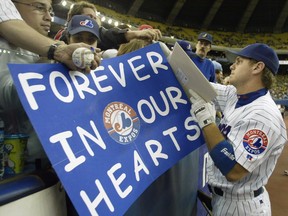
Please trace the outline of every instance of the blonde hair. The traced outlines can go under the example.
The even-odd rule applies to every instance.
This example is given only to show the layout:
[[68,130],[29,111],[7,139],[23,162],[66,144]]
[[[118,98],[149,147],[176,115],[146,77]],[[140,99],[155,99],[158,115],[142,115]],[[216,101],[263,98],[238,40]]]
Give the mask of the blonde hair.
[[139,49],[144,47],[144,46],[148,45],[148,42],[144,40],[138,39],[133,39],[129,42],[124,44],[121,44],[118,50],[117,56],[118,56],[135,51]]
[[[261,80],[265,88],[270,89],[276,84],[276,79],[272,72],[269,68],[265,66],[265,68],[263,70],[262,77],[261,75]],[[250,59],[250,62],[253,64],[258,63],[256,62],[260,62],[259,61],[252,59]]]
[[263,73],[261,79],[264,85],[267,89],[271,89],[276,83],[276,79],[272,72],[271,71],[271,70],[266,67],[265,67],[263,71]]

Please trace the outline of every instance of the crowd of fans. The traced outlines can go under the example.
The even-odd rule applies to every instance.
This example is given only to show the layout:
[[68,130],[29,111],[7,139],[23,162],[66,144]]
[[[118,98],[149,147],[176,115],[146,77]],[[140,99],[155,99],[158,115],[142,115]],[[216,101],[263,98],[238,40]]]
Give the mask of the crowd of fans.
[[276,75],[276,85],[272,88],[270,92],[273,98],[276,99],[287,99],[288,101],[288,76],[286,75]]
[[[278,50],[288,50],[288,33],[274,34],[269,33],[265,34],[244,33],[226,32],[217,32],[209,31],[213,36],[213,44],[220,47],[239,48],[246,46],[248,44],[257,43],[255,42],[265,43]],[[120,20],[124,23],[128,23],[132,26],[139,26],[144,23],[146,23],[152,26],[161,30],[163,36],[174,36],[174,38],[184,40],[190,41],[192,44],[196,42],[199,32],[198,30],[191,29],[173,26],[166,26],[165,24],[153,22],[136,18],[131,16],[119,14],[112,10],[99,6],[97,6],[98,10],[103,14],[114,18],[115,19]],[[271,91],[272,97],[276,99],[288,99],[288,76],[282,75],[276,75],[276,84]]]
[[[213,35],[213,40],[215,45],[220,46],[232,48],[242,48],[248,44],[257,43],[265,43],[277,50],[288,50],[288,44],[287,40],[288,36],[288,33],[271,34],[271,33],[264,34],[246,33],[225,32],[213,31],[208,32]],[[197,41],[197,37],[201,30],[190,29],[182,27],[172,26],[168,26],[164,24],[156,22],[150,21],[145,20],[137,18],[124,14],[119,14],[114,11],[97,5],[98,10],[103,14],[107,16],[113,17],[115,19],[119,20],[124,23],[128,23],[133,26],[139,26],[144,23],[146,23],[156,28],[161,30],[163,36],[172,36],[175,38],[192,42],[192,44]]]

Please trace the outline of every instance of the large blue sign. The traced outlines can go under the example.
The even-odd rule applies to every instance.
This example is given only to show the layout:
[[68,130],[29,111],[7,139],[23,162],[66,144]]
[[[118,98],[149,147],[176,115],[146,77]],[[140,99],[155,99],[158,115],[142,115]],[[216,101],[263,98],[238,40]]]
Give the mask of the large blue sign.
[[172,70],[166,58],[158,44],[153,44],[137,51],[115,58],[103,60],[100,66],[89,74],[85,74],[75,71],[70,71],[61,64],[55,64],[9,65],[20,99],[37,133],[52,164],[78,212],[81,215],[123,215],[129,207],[153,181],[182,158],[205,142],[198,127],[190,115],[190,103],[176,79]]

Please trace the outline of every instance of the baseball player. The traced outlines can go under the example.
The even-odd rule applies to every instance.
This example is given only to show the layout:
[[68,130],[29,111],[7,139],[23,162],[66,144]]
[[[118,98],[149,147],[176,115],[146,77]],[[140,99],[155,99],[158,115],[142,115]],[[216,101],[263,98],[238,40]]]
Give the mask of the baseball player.
[[[274,76],[277,72],[279,65],[279,61],[275,52],[268,45],[257,43],[246,47],[238,53],[234,52],[236,56],[235,62],[231,66],[230,85],[227,86],[219,84],[211,83],[217,91],[218,95],[214,102],[216,107],[210,102],[206,102],[194,91],[190,91],[192,104],[191,113],[197,121],[203,132],[209,152],[209,160],[207,166],[207,172],[208,182],[212,195],[213,216],[237,215],[241,216],[258,215],[271,215],[271,210],[269,196],[265,186],[275,167],[278,158],[283,149],[285,143],[287,139],[285,125],[280,112],[273,100],[268,90],[272,84]],[[218,127],[215,123],[215,108],[224,114]]]

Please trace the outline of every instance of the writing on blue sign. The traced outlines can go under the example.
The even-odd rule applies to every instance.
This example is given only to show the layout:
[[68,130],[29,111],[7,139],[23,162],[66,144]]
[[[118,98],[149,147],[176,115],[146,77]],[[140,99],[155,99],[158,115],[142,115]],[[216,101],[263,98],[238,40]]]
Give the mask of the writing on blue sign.
[[[113,61],[102,65],[88,75],[75,71],[63,72],[58,70],[54,70],[48,73],[32,71],[18,74],[18,79],[26,99],[26,110],[30,110],[31,116],[39,115],[35,120],[35,125],[40,127],[39,118],[49,121],[45,129],[39,130],[40,138],[60,178],[64,176],[64,186],[68,175],[78,178],[77,174],[81,174],[92,167],[87,167],[87,164],[100,165],[105,165],[105,169],[101,170],[97,166],[97,172],[81,177],[81,183],[72,186],[68,185],[67,191],[71,194],[78,211],[85,213],[78,199],[82,200],[91,215],[98,215],[98,211],[104,212],[103,205],[105,203],[110,212],[117,212],[123,200],[128,199],[135,190],[139,190],[135,183],[148,181],[145,177],[149,176],[150,182],[169,168],[192,150],[196,148],[201,144],[196,143],[194,148],[192,141],[198,140],[201,135],[201,131],[189,113],[189,102],[179,86],[167,65],[167,61],[159,52],[149,51]],[[123,146],[134,146],[131,151],[127,151],[125,158],[116,159],[109,157],[109,161],[97,161],[98,156],[105,160],[108,156],[118,154],[110,151],[115,144]],[[57,110],[57,115],[62,115],[66,126],[58,127],[55,121],[51,120],[53,112],[43,118],[50,109],[47,108],[47,100],[62,109]],[[80,116],[81,120],[72,120],[65,116],[66,107],[70,112],[79,112],[70,108],[75,104],[78,108],[80,103],[87,114]],[[161,81],[159,77],[164,78],[167,71],[169,79],[168,85],[163,79],[164,85],[150,90],[149,84]],[[126,89],[133,89],[146,82],[144,93],[135,95]],[[120,94],[113,98],[115,92],[123,92],[124,96]],[[134,194],[133,199],[140,195],[143,190]],[[155,128],[151,133],[146,132],[150,129],[148,125]],[[130,94],[132,99],[123,101]],[[97,111],[97,120],[92,112]],[[178,114],[178,110],[186,112]],[[95,103],[89,101],[98,99]],[[78,197],[75,198],[75,190]],[[176,152],[182,153],[177,156]],[[98,121],[100,116],[102,121]],[[42,138],[47,135],[47,139]],[[141,135],[145,132],[146,136]],[[115,197],[116,193],[119,198]]]
[[[101,83],[108,79],[107,75],[97,76],[97,72],[106,70],[105,71],[109,70],[113,75],[117,81],[122,87],[126,87],[125,70],[127,70],[122,62],[120,62],[117,69],[118,69],[119,73],[116,73],[115,69],[110,65],[106,68],[99,66],[96,70],[91,72],[92,81],[88,79],[86,75],[80,72],[74,71],[69,73],[71,79],[76,90],[78,94],[81,99],[85,99],[85,93],[95,95],[97,94],[95,88],[100,92],[105,93],[113,90],[113,86],[110,85],[106,86],[102,86]],[[72,85],[67,78],[62,72],[54,71],[49,74],[49,83],[52,91],[56,98],[65,103],[69,103],[73,102],[75,95],[73,90]],[[46,86],[41,84],[35,85],[29,85],[29,80],[34,79],[43,79],[43,75],[39,73],[31,72],[29,73],[21,73],[18,75],[20,82],[22,86],[25,90],[26,97],[31,109],[36,110],[39,108],[38,104],[34,95],[37,92],[46,90]],[[131,70],[136,80],[141,82],[151,78],[151,74],[140,74],[144,71],[146,65],[142,64],[135,66],[133,62],[138,62],[142,60],[142,57],[139,55],[127,60],[127,64],[124,65],[130,65],[129,71]],[[163,60],[162,56],[156,52],[148,52],[146,55],[148,61],[153,70],[153,74],[158,74],[158,69],[162,69],[166,70],[168,69],[167,65],[162,64]],[[67,95],[64,95],[59,92],[56,83],[56,79],[61,79],[66,86],[67,90]],[[157,57],[157,61],[153,61],[154,57]],[[78,81],[80,80],[76,78],[81,78],[81,83]]]

